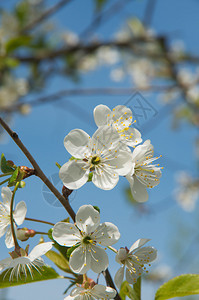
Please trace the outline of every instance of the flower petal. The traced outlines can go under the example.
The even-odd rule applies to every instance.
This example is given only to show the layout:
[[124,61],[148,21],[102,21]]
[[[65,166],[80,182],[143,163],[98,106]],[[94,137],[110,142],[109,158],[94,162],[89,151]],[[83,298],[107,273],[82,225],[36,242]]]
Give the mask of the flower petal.
[[85,290],[84,288],[77,286],[70,292],[70,296],[73,297],[80,294],[81,292]]
[[100,215],[98,211],[91,205],[84,205],[80,207],[76,215],[76,222],[77,226],[80,230],[84,232],[89,233],[93,232],[97,228],[100,223]]
[[96,152],[97,153],[101,153],[102,155],[102,156],[107,154],[108,152],[109,154],[109,149],[117,148],[120,141],[120,136],[115,128],[111,126],[102,126],[98,128],[93,135],[92,138],[93,147]]
[[17,204],[13,214],[14,219],[17,224],[17,225],[21,225],[24,222],[27,211],[26,203],[23,201],[22,201]]
[[138,239],[130,248],[129,252],[133,252],[132,251],[141,247],[147,243],[147,242],[151,240],[149,239],[145,239],[141,238],[143,239]]
[[80,158],[80,159],[90,155],[91,151],[90,144],[90,136],[84,131],[80,129],[73,129],[75,130],[70,131],[68,135],[65,137],[64,141],[64,145],[66,149],[70,154],[76,158]]
[[96,167],[95,172],[93,172],[92,182],[99,188],[105,190],[110,190],[114,188],[115,187],[119,180],[119,176],[116,171],[116,169],[114,170],[112,169],[108,166],[104,164],[103,169],[101,168],[103,167],[97,168]]
[[35,259],[36,259],[45,254],[52,248],[53,242],[45,242],[47,243],[43,243],[39,244],[33,248],[33,249],[28,256],[32,263]]
[[90,268],[91,266],[91,257],[89,252],[81,246],[80,246],[74,250],[70,256],[69,263],[70,267],[72,271],[79,274],[83,274],[87,272]]
[[129,127],[131,125],[132,121],[132,111],[127,107],[123,105],[118,105],[113,109],[112,116],[113,125],[119,130],[123,130],[125,128]]
[[[11,227],[9,227],[6,234],[5,243],[7,248],[11,248],[14,247],[14,242],[11,230]],[[15,230],[16,232],[16,225],[14,225]]]
[[122,261],[126,260],[127,257],[128,259],[128,253],[126,249],[127,248],[120,248],[117,253],[115,258],[116,262],[119,262],[117,263],[122,264]]
[[131,127],[123,133],[121,133],[122,139],[124,143],[124,140],[126,145],[127,143],[127,145],[132,147],[136,145],[137,145],[142,142],[141,133],[136,129]]
[[74,245],[81,240],[80,233],[76,226],[72,224],[63,222],[59,222],[54,226],[52,235],[54,240],[61,245],[70,247]]
[[3,200],[3,203],[10,206],[11,198],[12,198],[12,194],[11,190],[7,187],[2,187],[1,192],[1,196]]
[[105,250],[102,248],[96,245],[92,245],[91,248],[91,253],[90,251],[91,259],[91,268],[95,273],[99,273],[107,269],[109,263],[108,256]]
[[115,170],[119,175],[124,176],[130,173],[132,169],[134,164],[132,160],[132,154],[129,152],[121,150],[120,150],[115,154],[114,152],[114,156],[111,157],[107,159],[105,163],[110,165],[110,167],[115,169]]
[[8,268],[12,261],[12,258],[10,257],[5,259],[4,259],[0,261],[0,271],[2,271],[4,269]]
[[143,247],[137,250],[134,254],[139,257],[140,263],[142,263],[146,264],[153,261],[157,258],[157,250],[153,247],[149,246],[147,247]]
[[123,265],[116,273],[114,279],[114,281],[116,285],[118,288],[119,290],[123,281],[124,276],[124,272],[125,266]]
[[10,224],[10,223],[7,219],[7,223],[6,220],[2,219],[0,223],[0,237],[1,237],[6,233],[7,229]]
[[91,236],[96,241],[100,244],[104,246],[110,246],[114,244],[118,241],[120,237],[120,233],[117,227],[113,224],[109,222],[104,222],[98,226],[96,230]]
[[94,116],[94,118],[95,122],[98,127],[105,125],[109,125],[108,124],[110,121],[111,110],[105,105],[99,105],[95,107],[93,112]]
[[91,292],[95,299],[114,299],[115,295],[116,297],[116,293],[115,289],[114,289],[110,287],[106,287],[102,285],[98,284],[97,284],[92,288]]
[[131,181],[130,184],[130,186],[132,195],[134,199],[138,202],[146,202],[148,199],[148,194],[146,188],[146,186],[139,181],[136,176],[133,175],[134,180],[132,185]]
[[136,282],[138,277],[141,276],[141,275],[143,271],[141,268],[137,268],[137,265],[135,265],[134,268],[136,269],[135,272],[130,272],[128,268],[126,268],[126,279],[128,283],[133,284]]
[[89,174],[89,171],[87,163],[84,162],[79,160],[71,160],[73,161],[69,161],[62,166],[59,171],[59,176],[65,186],[71,190],[80,188],[82,186],[87,182]]

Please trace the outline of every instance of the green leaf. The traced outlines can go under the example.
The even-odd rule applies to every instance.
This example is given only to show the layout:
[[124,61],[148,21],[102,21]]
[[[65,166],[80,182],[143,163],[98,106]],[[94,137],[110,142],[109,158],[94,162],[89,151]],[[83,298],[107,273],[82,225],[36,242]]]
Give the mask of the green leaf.
[[126,281],[123,282],[119,293],[122,300],[125,300],[126,298],[126,296],[131,299],[134,300],[141,300],[141,277],[139,277],[137,281],[133,286],[133,287]]
[[4,65],[10,68],[14,68],[18,66],[19,65],[19,61],[16,59],[10,57],[6,57],[5,59],[4,57]]
[[20,36],[13,38],[8,41],[5,46],[7,54],[8,53],[9,53],[15,50],[20,47],[27,46],[31,45],[30,44],[31,38],[30,36]]
[[63,255],[56,252],[52,250],[48,251],[45,255],[53,262],[54,262],[57,267],[64,271],[68,273],[73,273],[70,268],[69,265],[68,261],[66,259]]
[[0,166],[2,173],[6,173],[13,172],[15,169],[11,167],[7,164],[7,161],[4,154],[2,152]]
[[157,291],[155,296],[155,300],[163,300],[172,298],[177,297],[182,297],[186,296],[199,294],[199,274],[185,274],[174,278],[163,284]]
[[[23,273],[20,274],[21,278],[19,276],[18,281],[15,276],[12,281],[9,281],[10,273],[12,269],[8,272],[8,270],[5,270],[0,276],[0,288],[4,288],[21,285],[30,283],[35,282],[53,279],[62,278],[53,268],[47,266],[43,266],[39,271],[39,273],[36,269],[32,268],[32,274],[33,278],[31,278],[31,276],[29,272],[27,270],[27,277],[25,277],[24,273],[22,274]],[[8,274],[5,276],[6,272]]]
[[11,184],[15,182],[16,181],[19,174],[19,167],[17,167],[15,171],[13,173],[9,180],[9,184]]
[[92,207],[100,213],[100,208],[98,206],[94,206]]

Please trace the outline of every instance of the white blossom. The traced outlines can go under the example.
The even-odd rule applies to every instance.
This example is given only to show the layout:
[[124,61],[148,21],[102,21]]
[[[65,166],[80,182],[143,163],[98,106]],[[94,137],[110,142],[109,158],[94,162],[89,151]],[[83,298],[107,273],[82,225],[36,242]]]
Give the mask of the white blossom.
[[153,157],[154,151],[153,147],[150,140],[146,140],[143,145],[139,145],[133,150],[132,154],[132,158],[133,166],[131,171],[126,177],[130,184],[131,192],[134,199],[139,202],[144,202],[148,200],[148,194],[146,188],[151,188],[159,184],[161,175],[161,168],[158,163],[157,165],[150,164],[159,157]]
[[76,287],[71,291],[70,295],[63,299],[65,300],[85,300],[104,299],[114,299],[115,295],[116,297],[116,293],[115,289],[98,284],[97,283],[94,287],[86,289],[82,287]]
[[0,261],[0,271],[5,270],[3,269],[8,269],[8,270],[4,276],[5,278],[8,273],[10,270],[10,274],[9,279],[10,281],[14,279],[14,277],[19,278],[20,278],[22,272],[26,279],[28,272],[30,273],[32,280],[33,278],[33,274],[32,269],[34,269],[39,272],[40,268],[45,265],[44,261],[43,260],[40,256],[44,255],[47,252],[52,248],[53,242],[48,242],[46,243],[42,243],[34,247],[32,251],[31,251],[29,255],[28,254],[24,249],[20,248],[20,255],[15,252],[10,253],[11,257],[4,259]]
[[157,250],[154,248],[149,246],[147,247],[141,247],[144,245],[150,240],[148,239],[139,239],[133,244],[129,250],[126,248],[120,248],[116,255],[115,259],[118,263],[122,265],[122,266],[117,272],[114,279],[115,283],[119,289],[123,281],[125,268],[126,266],[126,279],[128,283],[133,284],[137,281],[137,278],[141,276],[143,272],[144,271],[149,272],[145,270],[147,268],[143,265],[148,264],[150,267],[149,263],[155,260],[157,256]]
[[132,111],[127,107],[123,105],[119,105],[114,108],[112,112],[109,107],[105,105],[99,105],[95,107],[94,112],[94,118],[95,122],[98,127],[104,126],[106,125],[110,127],[110,126],[117,130],[118,134],[119,133],[122,144],[133,147],[134,146],[142,142],[141,135],[139,131],[137,129],[130,127],[133,122],[132,121]]
[[63,246],[71,247],[75,245],[78,247],[70,254],[69,265],[73,272],[81,274],[86,273],[90,269],[97,273],[104,271],[108,266],[108,257],[105,250],[96,244],[103,246],[110,246],[117,242],[120,237],[120,234],[117,227],[111,223],[107,222],[100,224],[100,216],[99,212],[90,205],[82,205],[79,209],[76,215],[76,221],[75,225],[69,223],[59,222],[54,226],[53,233],[53,239],[58,243]]
[[[0,237],[1,237],[6,233],[5,243],[6,243],[7,248],[10,248],[14,246],[14,241],[12,235],[10,224],[11,224],[10,215],[10,206],[12,195],[12,194],[11,190],[7,187],[2,187],[1,192],[1,196],[4,202],[0,202]],[[13,213],[13,217],[14,221],[17,225],[21,225],[24,221],[26,215],[27,209],[25,202],[21,201],[17,205]],[[14,228],[16,231],[16,226],[14,223]]]
[[126,150],[120,149],[120,137],[115,129],[107,126],[102,126],[94,134],[92,138],[85,132],[79,129],[72,130],[64,139],[64,145],[67,151],[76,159],[68,161],[60,168],[59,175],[65,186],[70,189],[77,189],[84,185],[87,182],[90,172],[93,172],[92,181],[97,187],[105,190],[109,190],[115,187],[119,179],[119,175],[124,176],[131,171],[131,155]]

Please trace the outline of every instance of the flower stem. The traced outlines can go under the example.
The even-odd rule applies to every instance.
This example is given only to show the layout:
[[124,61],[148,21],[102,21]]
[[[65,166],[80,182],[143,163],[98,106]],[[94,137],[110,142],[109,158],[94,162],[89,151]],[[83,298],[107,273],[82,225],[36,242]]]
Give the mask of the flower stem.
[[48,233],[44,232],[35,231],[35,235],[36,234],[48,235]]
[[14,200],[15,194],[18,188],[19,184],[19,182],[17,182],[13,191],[10,205],[10,216],[11,230],[14,242],[15,247],[15,251],[19,250],[20,248],[20,247],[17,240],[14,228],[14,223],[13,212]]
[[26,217],[25,220],[30,221],[42,223],[54,226],[55,224],[50,222],[36,219]]
[[114,252],[117,253],[118,251],[114,248],[111,246],[106,247],[108,248]]

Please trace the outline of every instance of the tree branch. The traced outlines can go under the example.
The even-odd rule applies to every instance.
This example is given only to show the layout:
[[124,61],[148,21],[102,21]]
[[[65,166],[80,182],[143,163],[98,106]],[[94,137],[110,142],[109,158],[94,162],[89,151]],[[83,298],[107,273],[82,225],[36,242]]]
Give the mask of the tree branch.
[[62,7],[72,0],[61,0],[61,1],[57,3],[44,12],[44,13],[34,20],[23,29],[23,33],[29,31],[33,29],[42,22],[56,12]]
[[[108,268],[104,271],[103,270],[103,274],[105,278],[107,286],[109,286],[113,288],[117,291],[117,290],[110,274]],[[117,300],[121,300],[121,298],[119,294],[117,293],[116,297],[113,299]]]
[[17,133],[12,131],[8,125],[4,122],[2,118],[0,118],[0,123],[2,126],[7,132],[11,137],[17,145],[25,155],[35,169],[35,175],[39,177],[46,185],[57,198],[61,203],[64,207],[75,223],[75,213],[70,205],[68,201],[66,201],[65,197],[63,197],[46,176],[41,169],[35,160],[27,149],[21,141],[18,136]]

